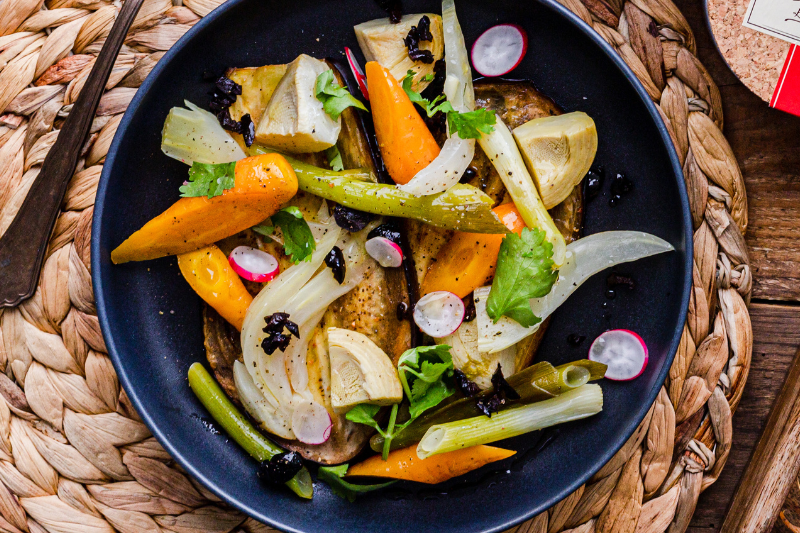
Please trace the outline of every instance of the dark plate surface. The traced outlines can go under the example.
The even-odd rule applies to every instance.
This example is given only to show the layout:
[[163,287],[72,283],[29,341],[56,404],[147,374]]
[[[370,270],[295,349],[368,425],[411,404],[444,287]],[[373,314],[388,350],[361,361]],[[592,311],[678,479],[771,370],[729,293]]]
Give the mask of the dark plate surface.
[[[189,389],[185,375],[191,362],[205,361],[199,299],[181,278],[174,258],[112,266],[109,251],[178,198],[178,187],[186,178],[186,166],[160,154],[160,131],[169,109],[186,99],[205,107],[211,84],[203,79],[204,73],[220,75],[227,67],[289,62],[301,52],[318,57],[340,57],[345,45],[358,50],[352,25],[385,15],[375,3],[366,0],[312,1],[232,0],[197,24],[158,64],[130,105],[107,157],[95,204],[92,249],[92,267],[98,311],[106,343],[122,383],[141,416],[168,451],[192,474],[219,496],[254,517],[287,531],[366,532],[434,531],[467,533],[503,530],[551,506],[587,480],[619,449],[647,412],[667,374],[685,320],[691,277],[691,222],[679,163],[655,108],[622,61],[591,29],[553,0],[534,2],[458,0],[457,9],[468,47],[483,30],[501,21],[524,25],[530,37],[527,56],[511,76],[530,79],[566,111],[583,110],[595,119],[599,135],[598,163],[606,168],[606,181],[602,194],[586,205],[585,233],[622,229],[648,231],[671,242],[677,251],[617,268],[634,276],[638,287],[633,291],[620,290],[613,301],[605,297],[605,272],[586,282],[554,316],[536,359],[560,364],[586,355],[591,340],[609,327],[636,330],[648,344],[651,361],[644,375],[629,383],[603,382],[605,411],[588,421],[572,423],[544,435],[526,435],[505,444],[521,452],[509,460],[436,487],[403,486],[368,495],[352,505],[338,498],[324,484],[317,484],[313,502],[301,501],[288,491],[261,486],[255,475],[256,465],[232,441],[207,429],[206,413]],[[634,181],[636,188],[615,207],[609,207],[609,179],[621,171]],[[404,0],[406,13],[441,12],[438,1]],[[571,332],[588,337],[580,347],[571,347],[566,339]]]

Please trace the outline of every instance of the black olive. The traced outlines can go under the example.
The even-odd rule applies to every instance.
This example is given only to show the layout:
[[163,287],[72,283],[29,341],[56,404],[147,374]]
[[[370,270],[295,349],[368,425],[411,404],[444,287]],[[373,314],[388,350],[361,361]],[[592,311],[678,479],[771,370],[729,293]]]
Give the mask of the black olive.
[[378,5],[389,14],[390,23],[395,24],[401,22],[402,16],[402,6],[400,0],[377,0]]
[[335,280],[340,284],[342,284],[344,280],[346,272],[346,263],[342,251],[339,247],[334,246],[325,258],[325,263],[332,271]]
[[473,295],[472,293],[463,299],[465,307],[465,315],[463,321],[466,322],[470,322],[476,318],[476,309],[474,301]]
[[634,183],[622,173],[618,173],[612,181],[610,188],[612,195],[613,195],[610,201],[612,207],[618,203],[622,197],[632,191],[634,188]]
[[479,386],[474,382],[468,379],[466,375],[460,369],[454,369],[454,373],[453,375],[455,383],[464,396],[469,397],[474,396],[480,392]]
[[401,245],[401,232],[392,224],[383,224],[370,231],[367,237],[368,240],[377,237],[383,237],[391,241],[396,244]]
[[[291,334],[299,339],[299,328],[297,324],[289,320],[290,314],[279,312],[265,317],[266,326],[261,330],[268,335],[261,342],[261,347],[269,356],[277,349],[285,351],[291,340]],[[289,331],[290,335],[284,334],[284,329]]]
[[372,220],[372,215],[367,213],[343,206],[336,204],[333,209],[334,220],[338,226],[350,232],[355,232],[360,231],[365,228],[368,223]]
[[420,20],[417,26],[412,26],[407,35],[404,39],[404,43],[408,49],[408,54],[410,59],[428,64],[434,63],[434,58],[432,52],[428,50],[420,50],[419,45],[420,41],[432,41],[433,37],[430,32],[430,20],[427,16],[423,16]]
[[423,15],[419,21],[416,27],[417,34],[420,41],[426,41],[431,42],[433,41],[433,37],[430,31],[430,20],[427,15]]
[[585,192],[587,200],[590,200],[598,196],[602,189],[604,178],[604,170],[602,166],[591,170],[587,173],[585,188],[586,186]]
[[581,345],[586,338],[586,336],[582,335],[578,335],[574,333],[568,335],[567,340],[568,344],[573,347],[577,347]]
[[229,78],[225,76],[221,76],[216,80],[215,84],[218,90],[223,93],[228,95],[237,96],[242,94],[242,86]]
[[458,182],[463,184],[471,181],[477,174],[477,170],[474,166],[470,166],[465,170]]
[[400,302],[397,306],[396,312],[398,321],[402,321],[407,319],[407,316],[409,307],[406,302]]
[[255,139],[255,125],[252,120],[250,114],[246,114],[242,116],[240,121],[241,127],[241,133],[243,136],[244,141],[247,147],[250,147],[253,143]]
[[286,483],[294,477],[303,467],[301,456],[295,452],[284,452],[274,456],[268,461],[264,461],[259,464],[257,475],[260,480],[264,482],[277,485]]

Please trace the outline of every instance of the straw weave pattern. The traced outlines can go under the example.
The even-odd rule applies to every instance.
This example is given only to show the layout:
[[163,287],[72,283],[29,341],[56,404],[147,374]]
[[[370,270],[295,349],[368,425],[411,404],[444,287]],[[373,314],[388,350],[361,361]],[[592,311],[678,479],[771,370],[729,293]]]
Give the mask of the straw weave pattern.
[[[116,61],[48,247],[47,257],[35,296],[18,307],[4,310],[0,318],[0,531],[15,533],[160,533],[259,533],[273,530],[229,508],[183,472],[151,436],[120,387],[100,333],[92,291],[89,242],[95,193],[106,153],[129,102],[156,62],[194,24],[223,0],[146,0]],[[664,119],[683,166],[695,229],[693,286],[687,322],[669,378],[644,421],[616,456],[585,485],[554,507],[511,531],[518,533],[662,533],[684,533],[701,492],[716,481],[727,459],[732,440],[731,416],[742,395],[751,361],[752,333],[747,306],[753,286],[744,234],[747,227],[747,202],[743,178],[721,129],[723,120],[719,90],[695,54],[695,42],[689,25],[671,0],[560,0],[609,42],[637,75]],[[1,0],[0,5],[0,235],[9,227],[80,91],[120,8],[119,0]]]

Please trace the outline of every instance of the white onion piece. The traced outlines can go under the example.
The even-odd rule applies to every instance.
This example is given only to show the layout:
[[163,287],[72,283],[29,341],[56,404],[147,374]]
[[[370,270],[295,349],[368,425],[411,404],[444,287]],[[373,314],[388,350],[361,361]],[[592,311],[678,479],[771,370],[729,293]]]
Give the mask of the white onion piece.
[[[455,12],[454,0],[444,0],[442,4],[446,68],[446,75],[444,85],[444,93],[455,110],[459,112],[474,111],[475,101],[471,69],[462,31]],[[397,187],[402,190],[418,196],[436,194],[445,191],[457,183],[474,158],[475,139],[465,140],[450,132],[448,127],[448,137],[439,154],[431,163],[421,170],[407,183]]]
[[634,379],[643,373],[649,360],[647,345],[639,335],[629,330],[619,329],[607,331],[600,335],[592,344],[589,351],[588,359],[607,365],[606,378],[617,381],[626,381]]
[[[591,235],[573,242],[567,246],[566,259],[559,271],[559,277],[552,289],[546,296],[530,300],[532,312],[543,320],[564,303],[571,294],[591,276],[607,268],[623,263],[674,250],[669,243],[651,234],[633,231],[611,231]],[[478,289],[474,292],[479,332],[478,349],[482,352],[494,353],[515,344],[538,330],[539,324],[527,328],[507,317],[501,317],[496,325],[486,312],[486,303],[491,287],[487,286]]]
[[434,338],[444,337],[450,335],[456,331],[463,321],[465,314],[465,307],[462,300],[456,294],[446,291],[434,291],[420,298],[414,308],[413,317],[416,324],[424,333]]
[[239,246],[232,251],[229,257],[229,262],[236,273],[240,276],[250,281],[263,283],[271,281],[279,272],[279,264],[276,258],[270,254],[252,247],[243,246]]
[[524,29],[515,24],[500,24],[487,29],[474,43],[471,52],[472,62],[475,70],[483,76],[494,77],[506,74],[518,66],[527,51],[528,37]]
[[293,413],[291,422],[292,426],[292,430],[298,440],[306,444],[318,445],[327,441],[331,434],[332,426],[332,420],[327,410],[320,404],[314,401],[306,401],[298,404]]
[[387,238],[378,236],[368,240],[365,246],[367,253],[384,268],[393,268],[400,267],[403,259],[403,255],[401,247]]

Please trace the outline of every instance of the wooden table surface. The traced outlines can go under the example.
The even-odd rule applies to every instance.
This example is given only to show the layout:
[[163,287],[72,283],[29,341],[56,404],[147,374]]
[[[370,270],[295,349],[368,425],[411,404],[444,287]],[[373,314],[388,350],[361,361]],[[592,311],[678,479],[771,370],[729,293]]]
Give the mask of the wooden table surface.
[[[766,421],[773,402],[782,385],[791,362],[800,345],[800,118],[770,108],[742,84],[727,67],[716,49],[706,24],[702,0],[675,0],[689,21],[697,37],[699,57],[720,87],[724,109],[724,132],[732,147],[744,175],[748,192],[750,226],[747,234],[754,279],[754,293],[750,309],[754,334],[753,358],[746,390],[733,420],[734,443],[727,465],[718,481],[701,496],[689,531],[693,533],[709,533],[718,531],[724,519],[728,506]],[[787,531],[783,526],[777,525],[775,531]]]

